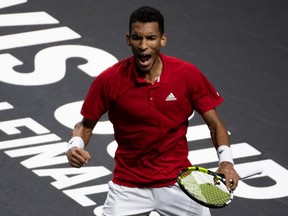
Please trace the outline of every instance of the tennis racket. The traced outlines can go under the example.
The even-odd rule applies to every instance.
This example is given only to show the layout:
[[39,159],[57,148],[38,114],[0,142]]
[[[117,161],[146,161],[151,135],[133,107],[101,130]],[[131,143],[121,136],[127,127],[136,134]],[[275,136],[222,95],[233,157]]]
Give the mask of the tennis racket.
[[[192,199],[200,204],[210,208],[221,208],[227,205],[232,202],[233,196],[233,190],[228,190],[226,186],[225,178],[223,174],[216,173],[205,168],[197,166],[191,166],[193,167],[188,167],[182,170],[179,174],[177,178],[177,182],[184,193]],[[240,179],[244,179],[254,175],[262,173],[262,169],[257,169],[253,170],[247,170],[239,173]]]

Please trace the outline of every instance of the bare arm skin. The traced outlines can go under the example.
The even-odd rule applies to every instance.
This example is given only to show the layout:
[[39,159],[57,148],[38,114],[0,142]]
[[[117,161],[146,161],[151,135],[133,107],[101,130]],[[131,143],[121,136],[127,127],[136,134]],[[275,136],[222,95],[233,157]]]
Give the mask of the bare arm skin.
[[[88,144],[92,135],[93,128],[94,128],[97,122],[93,121],[83,118],[82,121],[77,123],[74,128],[72,132],[72,136],[70,137],[78,136],[82,138],[86,147]],[[65,153],[71,166],[79,168],[88,163],[89,160],[91,160],[91,157],[88,151],[86,151],[83,149],[75,147],[74,147]]]
[[[224,125],[221,121],[215,109],[203,113],[202,117],[206,123],[209,128],[213,144],[216,149],[221,145],[225,145],[230,146],[230,141],[229,136],[227,132],[227,130]],[[227,187],[229,188],[231,187],[230,182],[230,178],[233,182],[233,189],[237,189],[236,188],[238,184],[239,176],[235,170],[233,164],[229,162],[222,162],[221,164],[220,162],[217,172],[225,175],[225,178],[227,183]]]

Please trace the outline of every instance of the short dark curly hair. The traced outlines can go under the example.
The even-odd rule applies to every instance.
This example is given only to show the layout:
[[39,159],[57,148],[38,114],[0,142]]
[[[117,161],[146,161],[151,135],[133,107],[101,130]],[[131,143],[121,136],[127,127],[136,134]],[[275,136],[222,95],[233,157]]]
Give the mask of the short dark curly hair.
[[131,29],[132,23],[139,22],[147,23],[148,22],[157,22],[159,26],[159,29],[162,36],[164,33],[164,18],[160,11],[152,7],[146,6],[145,6],[138,8],[138,9],[131,13],[129,25],[129,31],[131,34]]

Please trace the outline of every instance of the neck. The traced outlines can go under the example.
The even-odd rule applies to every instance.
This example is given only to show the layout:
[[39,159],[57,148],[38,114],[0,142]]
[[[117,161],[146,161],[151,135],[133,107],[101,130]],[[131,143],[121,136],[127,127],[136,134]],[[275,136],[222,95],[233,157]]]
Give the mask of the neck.
[[152,83],[152,84],[159,79],[162,72],[163,66],[163,65],[162,61],[160,57],[158,57],[157,61],[155,63],[152,68],[149,72],[145,72],[144,79]]

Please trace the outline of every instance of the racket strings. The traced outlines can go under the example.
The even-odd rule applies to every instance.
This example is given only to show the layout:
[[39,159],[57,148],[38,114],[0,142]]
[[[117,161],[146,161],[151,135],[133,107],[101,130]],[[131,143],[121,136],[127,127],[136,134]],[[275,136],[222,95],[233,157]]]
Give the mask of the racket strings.
[[219,206],[224,204],[230,201],[230,194],[226,187],[226,186],[223,182],[211,175],[209,175],[205,173],[197,171],[187,171],[189,172],[184,172],[181,176],[181,180],[182,184],[190,195],[201,201],[210,205]]

